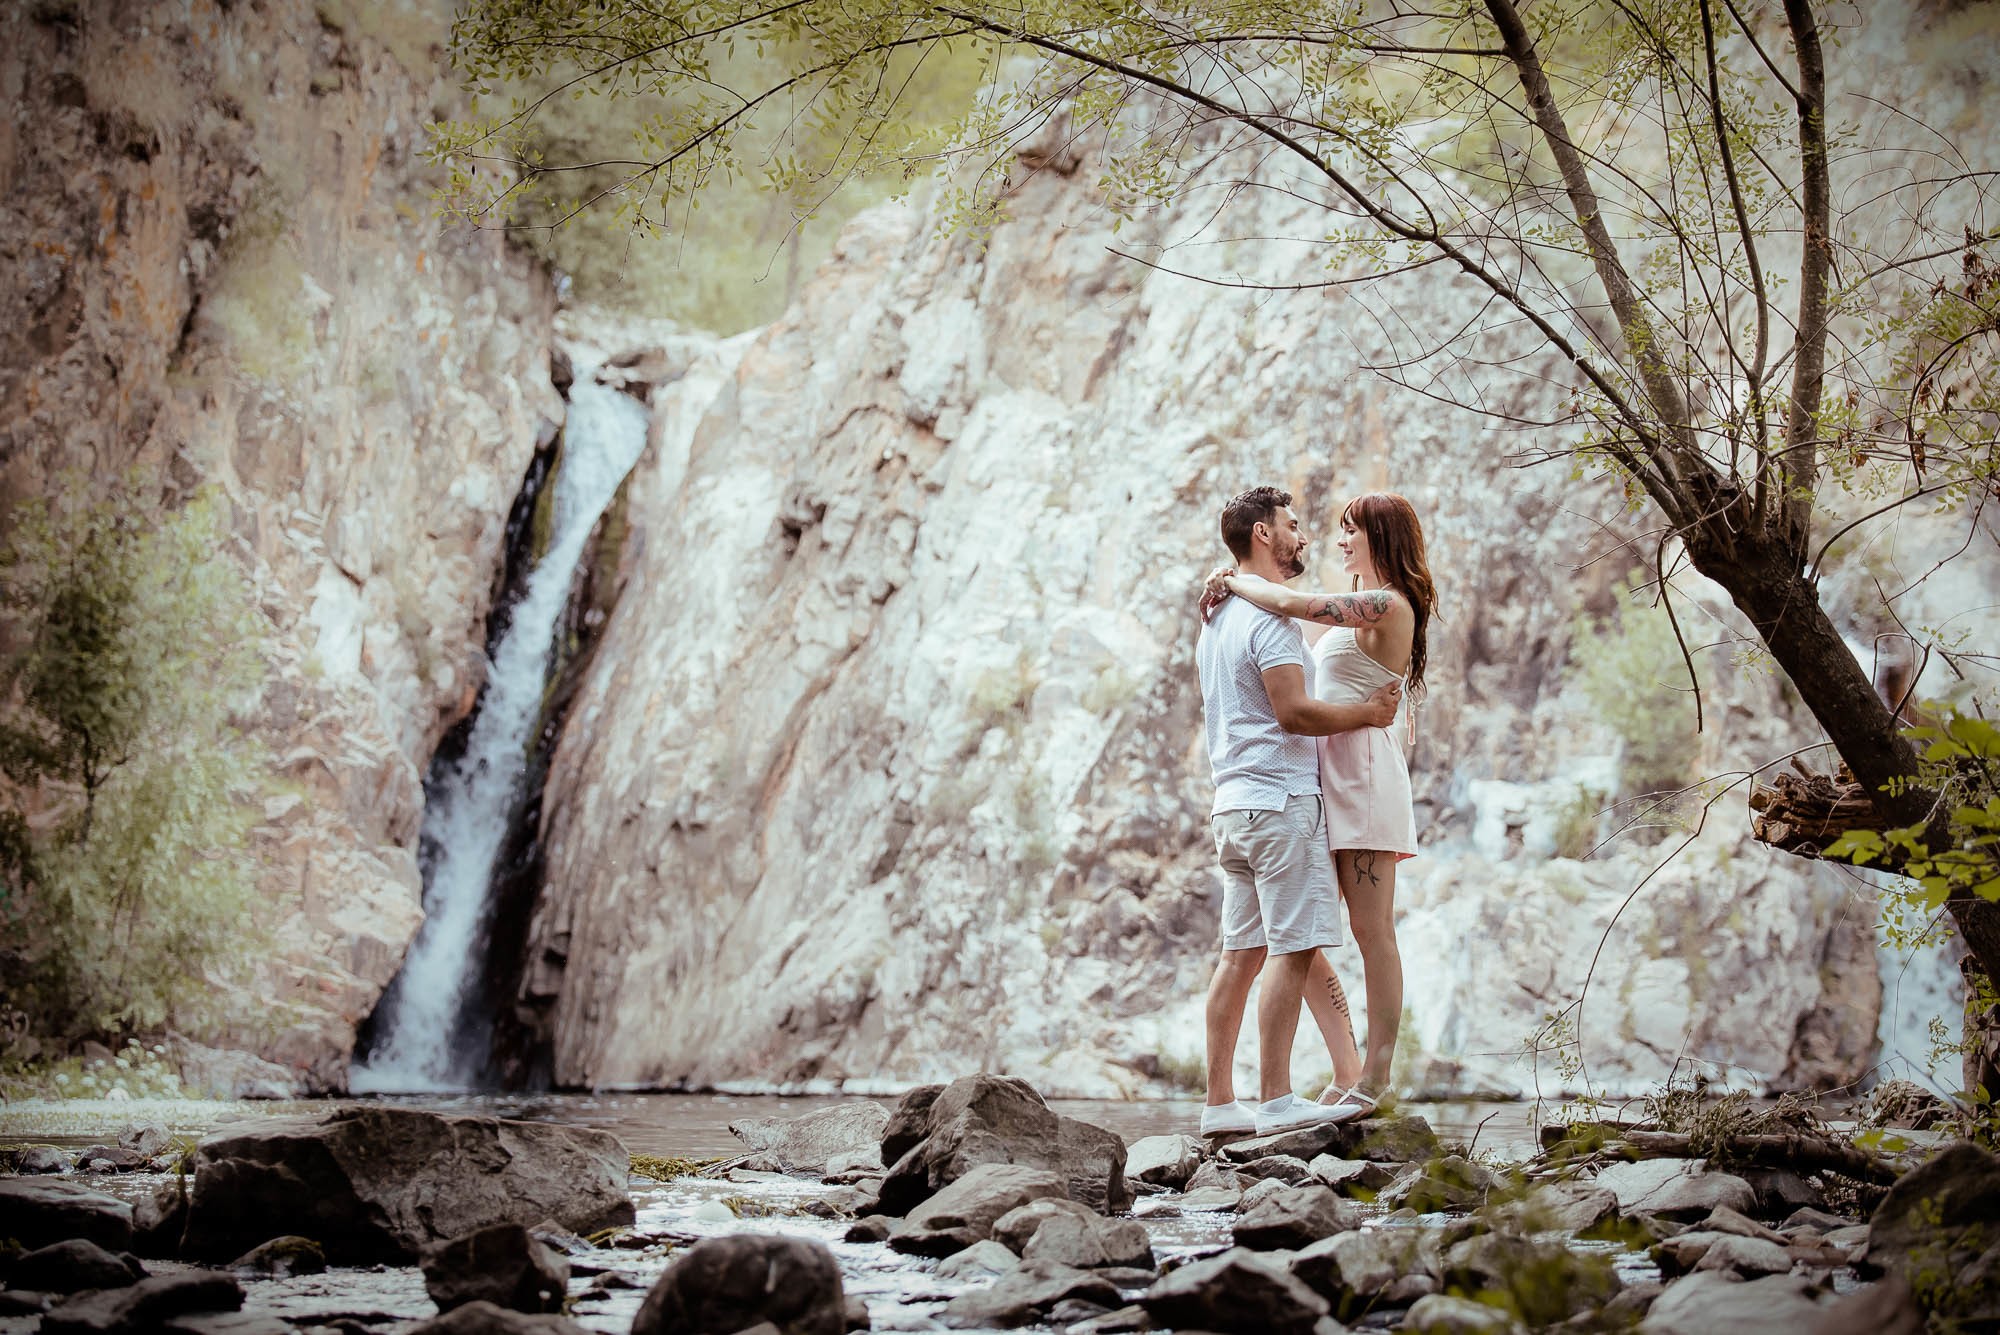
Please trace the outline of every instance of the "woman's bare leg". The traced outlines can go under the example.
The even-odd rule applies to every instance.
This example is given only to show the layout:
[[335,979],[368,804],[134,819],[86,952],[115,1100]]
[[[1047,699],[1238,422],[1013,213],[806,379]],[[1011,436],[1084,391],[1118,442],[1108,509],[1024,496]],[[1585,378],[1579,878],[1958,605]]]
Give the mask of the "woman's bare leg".
[[1364,1058],[1359,1078],[1363,1090],[1378,1095],[1389,1086],[1403,1006],[1403,975],[1394,922],[1396,854],[1369,850],[1339,850],[1335,856],[1340,891],[1347,904],[1349,922],[1363,960],[1367,1028]]
[[1316,951],[1303,991],[1304,999],[1326,1043],[1336,1085],[1350,1088],[1361,1075],[1362,1061],[1354,1036],[1349,1004],[1339,981],[1323,952]]

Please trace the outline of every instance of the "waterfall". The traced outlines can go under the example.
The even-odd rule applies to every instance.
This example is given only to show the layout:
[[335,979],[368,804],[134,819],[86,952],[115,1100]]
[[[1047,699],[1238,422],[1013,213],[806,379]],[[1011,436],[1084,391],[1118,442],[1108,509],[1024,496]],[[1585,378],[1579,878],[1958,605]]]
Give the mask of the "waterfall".
[[637,400],[593,380],[594,367],[579,365],[572,388],[553,495],[551,537],[492,652],[489,675],[463,754],[431,783],[422,839],[435,852],[428,865],[423,901],[426,918],[383,1005],[388,1010],[371,1051],[350,1072],[350,1089],[357,1093],[426,1092],[465,1089],[474,1083],[486,1059],[474,1036],[488,1029],[464,1013],[477,988],[494,867],[522,801],[528,749],[543,706],[554,640],[584,547],[599,517],[645,445],[649,414]]

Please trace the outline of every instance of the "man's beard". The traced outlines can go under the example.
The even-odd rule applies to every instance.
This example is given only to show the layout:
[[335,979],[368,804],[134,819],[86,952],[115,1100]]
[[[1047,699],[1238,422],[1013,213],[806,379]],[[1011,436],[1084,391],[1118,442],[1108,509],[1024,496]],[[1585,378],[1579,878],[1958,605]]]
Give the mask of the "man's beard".
[[1299,546],[1281,565],[1286,579],[1297,578],[1305,572],[1306,565],[1303,556],[1303,546]]

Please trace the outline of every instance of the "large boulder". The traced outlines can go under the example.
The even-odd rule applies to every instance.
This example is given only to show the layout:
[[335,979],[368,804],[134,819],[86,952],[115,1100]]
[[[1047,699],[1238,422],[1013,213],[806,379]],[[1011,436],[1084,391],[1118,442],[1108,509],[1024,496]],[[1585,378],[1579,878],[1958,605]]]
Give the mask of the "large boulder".
[[633,1221],[634,1213],[626,1188],[630,1160],[623,1146],[610,1134],[581,1128],[383,1107],[345,1109],[322,1118],[280,1120],[221,1132],[203,1141],[197,1151],[183,1250],[191,1258],[224,1261],[279,1233],[300,1233],[320,1241],[331,1263],[410,1262],[427,1246],[499,1223],[535,1225],[549,1220],[580,1234]]
[[1160,1327],[1223,1332],[1233,1335],[1309,1335],[1328,1312],[1328,1302],[1276,1261],[1242,1248],[1236,1248],[1175,1269],[1147,1290],[1137,1301]]
[[890,1116],[888,1108],[878,1102],[856,1099],[794,1118],[763,1117],[730,1122],[727,1129],[752,1151],[764,1153],[787,1171],[825,1172],[831,1162],[861,1153],[877,1156]]
[[1869,1223],[1866,1257],[1869,1266],[1904,1280],[1940,1316],[1959,1323],[2000,1321],[2000,1158],[1966,1141],[1959,1141],[1898,1180],[1878,1206]]
[[1351,1320],[1377,1306],[1392,1306],[1400,1285],[1408,1289],[1412,1280],[1423,1280],[1422,1288],[1434,1288],[1440,1281],[1442,1267],[1436,1230],[1387,1228],[1343,1232],[1305,1247],[1290,1260],[1291,1272],[1330,1303],[1339,1319]]
[[882,1211],[901,1215],[983,1163],[1014,1164],[1053,1171],[1064,1180],[1068,1196],[1103,1213],[1118,1213],[1130,1207],[1132,1195],[1125,1181],[1126,1150],[1123,1140],[1110,1131],[1053,1113],[1034,1089],[1018,1079],[982,1074],[959,1079],[940,1091],[927,1086],[912,1092],[892,1115],[883,1139],[883,1159],[890,1167],[881,1188]]
[[0,1234],[30,1249],[72,1239],[85,1239],[117,1252],[130,1246],[133,1233],[133,1207],[125,1201],[66,1182],[30,1178],[0,1179]]
[[1358,1228],[1362,1219],[1357,1208],[1325,1186],[1315,1182],[1299,1187],[1279,1187],[1263,1200],[1245,1211],[1232,1228],[1236,1245],[1262,1251],[1301,1249],[1332,1235]]
[[828,1246],[802,1237],[737,1234],[705,1239],[681,1254],[654,1283],[631,1327],[631,1335],[731,1335],[765,1322],[784,1335],[846,1335],[845,1301],[839,1265]]
[[[130,1254],[114,1254],[85,1239],[71,1239],[26,1253],[16,1260],[7,1278],[7,1287],[52,1294],[70,1294],[92,1289],[120,1288],[148,1277],[145,1268]],[[0,1224],[0,1235],[6,1232],[6,1224]]]
[[427,1248],[420,1260],[428,1294],[442,1313],[477,1300],[517,1311],[550,1313],[562,1311],[569,1277],[569,1264],[518,1224],[497,1224]]
[[893,1249],[913,1255],[948,1256],[992,1235],[996,1221],[1034,1200],[1065,1195],[1065,1180],[1048,1169],[1004,1163],[980,1163],[913,1209],[889,1241]]
[[1068,1199],[1048,1197],[1029,1202],[1001,1217],[993,1226],[992,1238],[1019,1253],[1024,1260],[1046,1261],[1081,1269],[1116,1267],[1152,1268],[1154,1261],[1149,1237],[1143,1225],[1131,1219],[1107,1219]]
[[1148,1136],[1131,1143],[1127,1149],[1126,1174],[1128,1181],[1151,1184],[1177,1190],[1185,1188],[1190,1178],[1202,1165],[1202,1144],[1197,1138],[1183,1134]]
[[1708,1170],[1705,1159],[1654,1159],[1612,1165],[1598,1174],[1595,1185],[1614,1194],[1624,1215],[1647,1214],[1672,1219],[1697,1220],[1721,1205],[1745,1214],[1756,1210],[1755,1192],[1745,1180],[1732,1174]]

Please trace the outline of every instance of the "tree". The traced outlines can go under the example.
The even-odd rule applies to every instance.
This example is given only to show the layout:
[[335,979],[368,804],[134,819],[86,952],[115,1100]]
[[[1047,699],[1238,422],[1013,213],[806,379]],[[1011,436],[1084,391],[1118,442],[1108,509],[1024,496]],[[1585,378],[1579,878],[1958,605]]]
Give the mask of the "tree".
[[[1899,151],[1892,181],[1835,210],[1845,150],[1828,110],[1828,20],[1813,0],[1466,0],[1426,6],[1404,1],[878,0],[669,0],[644,8],[582,0],[478,0],[456,26],[455,53],[478,91],[529,80],[552,90],[488,120],[442,126],[436,149],[453,167],[453,207],[484,226],[545,227],[605,202],[642,227],[658,227],[716,171],[732,169],[751,126],[780,113],[815,150],[764,164],[770,184],[793,192],[941,154],[960,162],[960,205],[975,227],[1001,207],[989,164],[1056,118],[1107,143],[1106,195],[1124,209],[1178,189],[1212,154],[1212,137],[1261,146],[1291,172],[1241,183],[1308,196],[1323,208],[1335,267],[1449,265],[1483,288],[1491,315],[1574,369],[1564,447],[1581,466],[1612,471],[1657,520],[1650,554],[1662,599],[1681,561],[1727,590],[1900,842],[1885,841],[1878,860],[1897,869],[1948,848],[1985,858],[1962,815],[1995,796],[1983,758],[1919,753],[1822,606],[1816,579],[1828,547],[1848,531],[1816,532],[1816,503],[1830,487],[1882,499],[1858,523],[1877,523],[1908,504],[1955,506],[1975,541],[1994,482],[2000,304],[1982,211],[1996,176],[1967,163],[1941,135]],[[534,126],[550,96],[670,94],[677,113],[650,126],[630,158],[584,164],[544,160]],[[991,76],[947,137],[899,109],[900,91],[921,63],[971,51]],[[1946,885],[1942,901],[1986,978],[2000,977],[2000,879],[1975,874]],[[744,46],[781,53],[752,84],[712,78],[716,56]],[[1963,676],[1979,661],[1936,645]],[[603,185],[571,188],[585,166]]]

